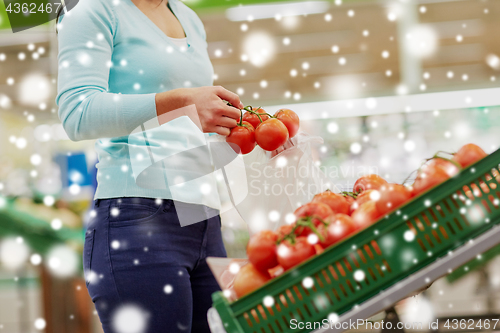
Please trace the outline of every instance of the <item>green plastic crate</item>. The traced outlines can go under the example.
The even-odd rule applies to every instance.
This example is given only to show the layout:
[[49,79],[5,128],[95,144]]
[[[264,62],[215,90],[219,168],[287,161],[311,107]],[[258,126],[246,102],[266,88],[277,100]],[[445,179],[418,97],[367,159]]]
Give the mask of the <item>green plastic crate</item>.
[[[227,333],[262,333],[307,332],[311,330],[291,329],[289,325],[292,319],[302,322],[320,322],[333,313],[339,316],[428,265],[500,223],[500,179],[499,174],[500,154],[498,150],[430,191],[423,194],[371,226],[272,280],[257,290],[231,303],[219,292],[212,295],[214,307],[217,311]],[[465,191],[473,187],[476,191],[472,200],[467,197]],[[266,304],[275,303],[267,308],[263,303],[265,297]],[[488,185],[483,189],[480,182]]]
[[474,272],[481,268],[485,267],[490,261],[500,255],[500,245],[498,245],[481,254],[481,258],[476,258],[458,268],[446,277],[447,281],[453,283],[458,280],[472,272]]

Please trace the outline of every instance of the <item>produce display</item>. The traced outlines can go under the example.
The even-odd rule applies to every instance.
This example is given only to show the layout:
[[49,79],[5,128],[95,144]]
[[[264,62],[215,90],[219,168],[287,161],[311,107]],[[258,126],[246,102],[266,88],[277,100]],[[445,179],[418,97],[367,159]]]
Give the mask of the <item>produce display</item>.
[[295,136],[299,130],[300,122],[299,118],[294,111],[287,109],[280,109],[273,115],[268,114],[264,109],[248,106],[241,110],[240,122],[231,131],[230,135],[226,137],[226,142],[230,143],[234,150],[240,154],[248,154],[258,145],[263,149],[267,151],[272,151],[276,150],[285,144],[287,140]]
[[[281,226],[277,231],[265,230],[252,236],[247,247],[249,263],[241,268],[235,277],[233,288],[237,297],[241,297],[257,289],[272,279],[293,267],[335,245],[356,233],[366,228],[404,204],[448,179],[459,174],[461,170],[487,156],[481,148],[473,144],[467,144],[449,158],[437,154],[425,162],[417,171],[416,178],[412,185],[389,183],[379,176],[374,174],[363,176],[355,182],[352,192],[335,193],[328,190],[315,195],[313,199],[295,210],[295,222]],[[466,196],[473,197],[474,186],[463,190]],[[497,172],[492,175],[500,182],[500,176]],[[265,121],[276,119],[272,118]]]

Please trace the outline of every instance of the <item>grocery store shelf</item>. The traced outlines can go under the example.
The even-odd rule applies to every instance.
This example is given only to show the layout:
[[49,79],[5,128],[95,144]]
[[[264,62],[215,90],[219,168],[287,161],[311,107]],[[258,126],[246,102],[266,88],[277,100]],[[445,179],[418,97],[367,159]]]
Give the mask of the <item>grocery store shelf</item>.
[[49,30],[46,26],[39,28],[34,28],[24,32],[15,33],[15,34],[10,31],[4,31],[0,33],[0,47],[29,44],[29,43],[33,43],[37,44],[51,41],[55,34],[55,30]]
[[[284,107],[293,109],[302,119],[307,120],[334,118],[355,117],[382,114],[386,114],[406,112],[420,112],[438,110],[461,109],[494,106],[500,105],[500,88],[489,88],[485,89],[479,89],[417,94],[411,95],[379,97],[309,103],[292,104],[279,107]],[[263,106],[264,109],[273,109],[273,106]]]
[[[340,316],[339,322],[344,322],[355,321],[359,319],[365,319],[379,312],[384,310],[400,300],[404,299],[409,295],[427,286],[434,281],[491,248],[500,243],[500,226],[495,226],[489,231],[485,233],[461,247],[451,254],[438,260],[424,269],[410,276],[387,290],[381,291],[379,295],[360,305],[356,308]],[[342,329],[321,329],[313,332],[318,333],[339,333],[345,331]]]

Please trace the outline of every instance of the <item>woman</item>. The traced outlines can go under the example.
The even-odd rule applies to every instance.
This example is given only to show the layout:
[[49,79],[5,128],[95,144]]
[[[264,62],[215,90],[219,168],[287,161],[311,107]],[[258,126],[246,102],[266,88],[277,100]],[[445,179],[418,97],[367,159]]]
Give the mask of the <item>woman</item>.
[[[125,328],[137,327],[137,332],[209,332],[206,315],[211,303],[211,294],[219,288],[206,263],[206,256],[225,257],[225,253],[220,230],[220,221],[213,193],[199,190],[197,178],[186,185],[168,183],[182,167],[170,167],[163,159],[168,186],[156,186],[161,177],[151,173],[139,182],[139,176],[148,175],[147,168],[135,164],[131,152],[137,145],[155,149],[162,159],[202,145],[205,133],[229,134],[232,127],[236,126],[241,111],[226,105],[226,101],[236,106],[243,107],[237,95],[222,88],[212,86],[213,70],[207,52],[206,36],[202,23],[195,13],[178,0],[82,0],[58,21],[59,57],[58,102],[60,118],[69,137],[73,140],[95,139],[98,156],[98,186],[85,240],[84,263],[88,290],[94,302],[105,333],[120,332]],[[178,215],[179,206],[188,211],[204,212],[201,222],[182,227]],[[137,129],[152,121],[158,125],[142,137],[147,137],[147,142],[137,143]],[[178,111],[186,108],[191,117],[180,117]],[[199,163],[186,157],[186,165]]]

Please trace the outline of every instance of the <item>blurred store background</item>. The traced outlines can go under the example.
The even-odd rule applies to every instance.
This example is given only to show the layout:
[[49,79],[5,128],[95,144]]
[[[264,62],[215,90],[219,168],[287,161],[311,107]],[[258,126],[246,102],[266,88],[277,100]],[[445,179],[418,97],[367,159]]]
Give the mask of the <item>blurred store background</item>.
[[[500,29],[500,0],[429,0],[325,1],[193,0],[184,2],[199,13],[207,31],[209,53],[215,69],[214,82],[238,93],[246,104],[265,107],[271,114],[284,105],[296,110],[302,120],[302,130],[323,137],[324,144],[315,145],[313,153],[319,166],[336,168],[335,182],[345,189],[351,187],[358,175],[354,171],[359,165],[368,168],[395,182],[401,182],[437,151],[453,152],[465,143],[474,142],[490,153],[500,147],[500,44],[497,40]],[[95,154],[92,141],[70,142],[59,122],[55,103],[57,72],[57,42],[54,22],[13,34],[2,3],[0,3],[0,169],[0,332],[17,333],[40,332],[55,333],[100,332],[97,317],[87,293],[81,267],[84,222],[95,188]],[[421,321],[452,317],[489,318],[500,312],[500,259],[491,254],[479,258],[450,279],[442,278],[422,295],[399,304],[400,314],[408,321]],[[244,257],[249,228],[234,209],[222,214],[224,239],[230,257]],[[224,205],[231,205],[226,197]]]

